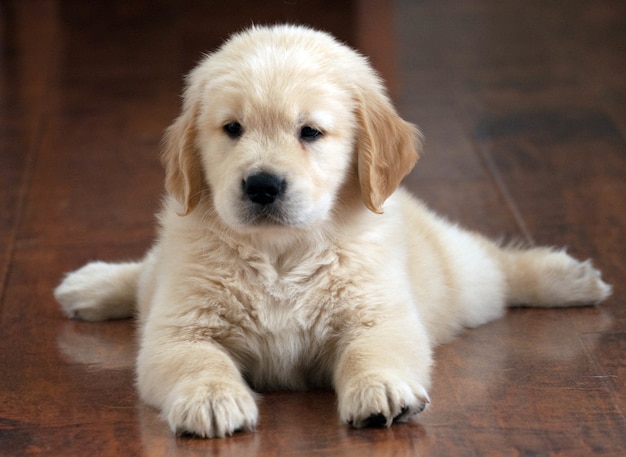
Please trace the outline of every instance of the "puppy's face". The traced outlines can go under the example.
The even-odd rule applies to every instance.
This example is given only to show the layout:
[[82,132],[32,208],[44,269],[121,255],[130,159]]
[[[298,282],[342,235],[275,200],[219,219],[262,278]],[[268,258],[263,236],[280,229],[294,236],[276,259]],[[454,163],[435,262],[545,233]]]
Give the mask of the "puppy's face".
[[215,208],[220,217],[229,225],[240,232],[275,226],[308,226],[328,219],[353,158],[353,149],[356,121],[354,114],[354,102],[348,93],[330,82],[327,73],[305,61],[297,61],[300,55],[280,56],[250,62],[242,59],[236,70],[211,79],[205,85],[202,98],[211,101],[198,115],[198,147]]
[[[279,26],[270,28],[255,28],[234,37],[215,53],[209,56],[189,75],[183,112],[168,131],[163,158],[167,173],[166,187],[184,206],[183,214],[187,214],[204,198],[209,198],[218,216],[230,227],[241,233],[279,227],[309,227],[331,219],[343,187],[352,185],[367,208],[375,212],[382,212],[382,204],[416,162],[420,136],[415,127],[399,118],[387,98],[377,77],[364,58],[326,34],[301,27]],[[347,176],[358,176],[350,181]]]

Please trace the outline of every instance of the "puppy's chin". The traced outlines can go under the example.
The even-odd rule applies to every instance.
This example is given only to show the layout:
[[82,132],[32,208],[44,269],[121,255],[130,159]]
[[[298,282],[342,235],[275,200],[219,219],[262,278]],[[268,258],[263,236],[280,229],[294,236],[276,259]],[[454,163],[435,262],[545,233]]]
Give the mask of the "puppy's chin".
[[234,231],[246,236],[259,236],[263,238],[275,238],[286,242],[293,237],[299,237],[304,233],[318,228],[330,218],[330,208],[324,205],[306,210],[296,210],[290,207],[272,206],[243,205],[236,212],[222,215],[223,221]]
[[325,196],[314,202],[307,199],[299,199],[294,197],[266,205],[257,204],[238,197],[236,203],[228,200],[215,199],[215,208],[222,221],[236,231],[241,233],[250,234],[255,232],[274,231],[279,231],[283,232],[291,230],[300,231],[317,226],[330,218],[332,211],[332,197]]
[[259,216],[253,219],[250,219],[233,224],[228,224],[233,233],[237,234],[244,239],[252,241],[256,248],[269,249],[273,251],[281,251],[289,248],[300,240],[309,238],[312,231],[316,224],[295,223],[289,220],[278,220],[274,217]]
[[268,209],[257,211],[241,215],[235,223],[229,225],[238,232],[249,234],[257,232],[275,232],[302,231],[316,224],[317,219],[305,218],[300,218],[281,213],[280,211],[273,211]]
[[239,226],[255,229],[262,229],[266,227],[296,227],[302,225],[307,225],[300,218],[296,217],[279,207],[272,205],[268,206],[259,206],[261,207],[248,206],[238,214]]

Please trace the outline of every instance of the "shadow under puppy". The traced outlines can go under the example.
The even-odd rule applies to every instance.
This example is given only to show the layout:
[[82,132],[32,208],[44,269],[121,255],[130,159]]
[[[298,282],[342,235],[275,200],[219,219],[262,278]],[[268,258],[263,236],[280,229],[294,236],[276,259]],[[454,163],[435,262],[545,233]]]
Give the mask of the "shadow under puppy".
[[298,26],[255,27],[235,35],[189,74],[181,114],[167,131],[164,158],[167,192],[159,217],[160,231],[155,245],[141,262],[117,264],[94,262],[68,275],[54,293],[68,316],[92,321],[137,315],[140,323],[140,348],[137,360],[137,385],[143,400],[160,409],[174,432],[215,438],[254,428],[259,418],[253,389],[303,389],[313,386],[332,386],[338,396],[339,418],[355,427],[404,421],[427,406],[433,348],[465,327],[473,327],[501,316],[507,305],[562,306],[598,303],[612,291],[589,262],[578,262],[562,251],[540,248],[522,249],[504,248],[445,221],[397,186],[417,161],[421,138],[417,129],[397,116],[381,82],[365,58],[325,33]]

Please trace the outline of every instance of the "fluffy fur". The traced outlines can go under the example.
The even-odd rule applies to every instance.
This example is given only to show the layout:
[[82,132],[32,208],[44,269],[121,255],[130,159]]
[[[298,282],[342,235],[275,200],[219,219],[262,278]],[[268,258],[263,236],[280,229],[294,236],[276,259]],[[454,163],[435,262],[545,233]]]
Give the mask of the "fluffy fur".
[[[159,216],[160,232],[154,247],[141,262],[121,264],[92,263],[68,275],[54,293],[68,316],[92,321],[138,315],[141,343],[137,361],[137,383],[142,399],[161,410],[174,432],[215,438],[254,428],[259,418],[253,389],[303,389],[313,386],[332,386],[337,392],[340,419],[356,427],[404,421],[427,406],[433,348],[465,327],[473,327],[502,316],[507,305],[565,306],[598,303],[611,293],[589,262],[580,263],[561,251],[544,248],[521,249],[503,248],[474,233],[467,232],[437,216],[398,186],[417,160],[421,144],[419,131],[397,115],[380,81],[364,57],[324,33],[296,26],[255,27],[233,37],[189,74],[181,115],[167,131],[163,156],[167,193]],[[250,195],[251,176],[271,174],[280,185],[261,185],[263,202]]]

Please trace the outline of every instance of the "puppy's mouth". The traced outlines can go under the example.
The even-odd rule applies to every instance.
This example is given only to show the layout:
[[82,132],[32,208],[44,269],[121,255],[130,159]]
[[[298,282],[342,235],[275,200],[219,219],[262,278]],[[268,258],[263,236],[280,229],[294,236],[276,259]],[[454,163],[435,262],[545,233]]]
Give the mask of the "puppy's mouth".
[[272,226],[294,226],[299,224],[294,222],[292,218],[288,217],[282,209],[277,206],[267,207],[268,206],[258,207],[252,206],[248,204],[240,218],[242,225],[255,227]]

